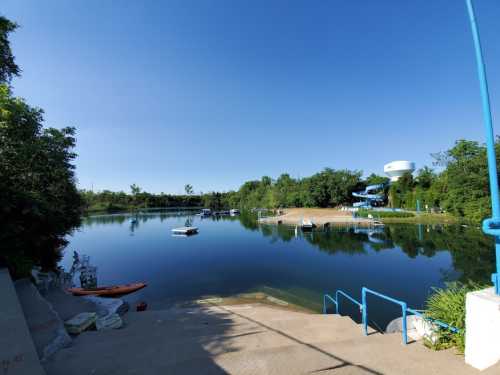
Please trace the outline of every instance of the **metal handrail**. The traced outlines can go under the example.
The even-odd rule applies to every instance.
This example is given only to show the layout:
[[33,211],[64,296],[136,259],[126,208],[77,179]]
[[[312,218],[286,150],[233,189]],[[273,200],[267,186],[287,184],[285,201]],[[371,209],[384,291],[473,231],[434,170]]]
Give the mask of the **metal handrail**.
[[341,290],[336,290],[335,294],[335,298],[328,294],[324,294],[323,301],[323,314],[326,314],[327,303],[327,299],[331,301],[335,306],[336,308],[335,313],[338,314],[340,313],[340,302],[339,296],[343,296],[355,304],[360,308],[361,311],[362,307],[362,304],[358,301],[348,294]]
[[460,329],[457,328],[450,325],[439,320],[428,317],[423,314],[418,310],[407,308],[407,311],[412,314],[418,316],[423,319],[428,321],[441,327],[449,330],[454,333],[459,333]]
[[402,309],[402,330],[403,344],[407,345],[407,313],[410,313],[441,327],[449,330],[455,333],[459,333],[461,330],[439,320],[427,317],[419,311],[415,309],[408,308],[406,302],[395,299],[378,292],[372,290],[365,287],[362,288],[363,314],[363,327],[365,335],[367,335],[368,315],[366,299],[366,294],[369,293],[396,304],[400,305]]
[[327,299],[331,301],[336,307],[336,313],[338,313],[338,304],[337,300],[336,300],[328,294],[324,294],[323,299],[323,314],[326,314],[327,312],[326,307],[327,309]]
[[362,286],[362,302],[363,306],[362,313],[362,321],[364,334],[368,336],[368,325],[367,308],[366,297],[367,293],[369,293],[379,297],[393,303],[400,305],[402,310],[402,330],[403,344],[407,345],[407,321],[406,317],[408,308],[406,302],[400,301],[377,292]]
[[336,292],[337,308],[337,314],[339,314],[340,313],[339,298],[342,295],[353,303],[357,305],[360,309],[361,312],[362,308],[362,304],[346,293],[341,290],[337,290]]
[[335,305],[335,313],[339,315],[340,307],[340,296],[343,296],[359,307],[362,315],[363,334],[368,335],[368,323],[367,294],[371,294],[401,306],[402,314],[402,336],[403,344],[407,344],[408,341],[407,336],[407,314],[409,313],[419,317],[445,329],[447,329],[454,333],[459,333],[461,330],[439,320],[427,317],[423,314],[421,310],[413,309],[408,307],[406,302],[395,299],[376,291],[363,287],[362,290],[362,303],[361,303],[348,294],[341,290],[336,290],[334,299],[330,294],[324,294],[323,299],[323,314],[327,314],[327,303],[329,301]]

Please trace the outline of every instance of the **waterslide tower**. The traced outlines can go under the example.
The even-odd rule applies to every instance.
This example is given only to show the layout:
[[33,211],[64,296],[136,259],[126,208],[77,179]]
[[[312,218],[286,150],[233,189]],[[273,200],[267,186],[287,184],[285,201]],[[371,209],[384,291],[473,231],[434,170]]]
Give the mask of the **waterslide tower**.
[[384,173],[390,177],[391,182],[397,181],[404,173],[408,172],[412,173],[415,169],[415,163],[408,161],[394,161],[384,165]]

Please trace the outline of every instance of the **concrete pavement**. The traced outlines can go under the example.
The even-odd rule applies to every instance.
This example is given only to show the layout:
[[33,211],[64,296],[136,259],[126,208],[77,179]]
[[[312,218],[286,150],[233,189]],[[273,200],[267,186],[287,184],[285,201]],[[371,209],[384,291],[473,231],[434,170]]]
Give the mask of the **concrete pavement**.
[[[381,334],[371,331],[368,337],[362,335],[360,326],[347,317],[312,314],[279,309],[259,304],[228,306],[203,306],[185,309],[177,308],[161,311],[131,312],[125,316],[126,328],[119,330],[104,332],[86,332],[74,340],[74,345],[57,353],[46,365],[48,375],[66,375],[69,368],[74,375],[92,374],[96,375],[131,374],[303,374],[309,373],[330,374],[418,374],[463,375],[480,373],[465,364],[462,356],[455,355],[452,351],[435,352],[426,348],[420,343],[413,343],[404,347],[399,334]],[[500,373],[500,365],[481,373],[487,375]]]

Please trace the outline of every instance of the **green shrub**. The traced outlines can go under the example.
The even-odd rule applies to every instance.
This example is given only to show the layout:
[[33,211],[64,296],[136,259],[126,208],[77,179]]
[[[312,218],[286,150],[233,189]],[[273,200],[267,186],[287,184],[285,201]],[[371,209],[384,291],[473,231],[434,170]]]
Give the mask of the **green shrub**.
[[455,282],[447,284],[447,288],[441,289],[436,288],[426,302],[426,311],[425,315],[430,318],[439,320],[459,329],[461,332],[455,333],[443,328],[439,328],[437,342],[433,343],[427,340],[424,344],[436,350],[446,349],[452,347],[456,347],[459,352],[463,353],[465,349],[465,335],[466,293],[485,288],[486,286],[471,282],[464,284]]
[[414,214],[410,212],[400,211],[385,211],[365,210],[360,210],[357,212],[357,216],[365,218],[369,215],[371,215],[375,218],[405,218],[412,217],[415,215]]

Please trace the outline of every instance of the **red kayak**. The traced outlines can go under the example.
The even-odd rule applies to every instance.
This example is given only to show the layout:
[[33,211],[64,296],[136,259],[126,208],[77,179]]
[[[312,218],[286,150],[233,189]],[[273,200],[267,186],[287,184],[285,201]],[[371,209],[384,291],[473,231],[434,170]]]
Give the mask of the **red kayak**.
[[91,295],[104,296],[108,296],[123,295],[131,293],[141,289],[148,285],[145,283],[134,283],[130,284],[110,286],[106,286],[94,288],[69,288],[68,291],[77,296]]

